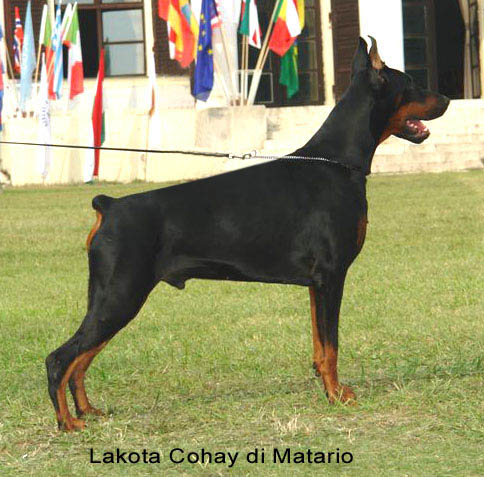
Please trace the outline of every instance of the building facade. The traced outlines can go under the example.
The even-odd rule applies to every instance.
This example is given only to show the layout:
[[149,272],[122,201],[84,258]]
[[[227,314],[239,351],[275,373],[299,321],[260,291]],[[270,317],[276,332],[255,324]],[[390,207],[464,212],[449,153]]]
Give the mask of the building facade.
[[[484,37],[482,33],[484,16],[484,0],[346,0],[305,0],[305,27],[298,40],[300,90],[294,97],[288,98],[284,88],[279,84],[280,58],[270,52],[266,63],[255,102],[270,107],[301,105],[330,104],[341,95],[348,83],[349,65],[359,34],[370,34],[379,40],[381,55],[389,65],[406,70],[419,84],[443,93],[454,99],[481,97],[484,75],[480,60],[482,55]],[[106,75],[113,78],[141,77],[146,75],[147,55],[154,50],[157,74],[178,84],[186,82],[188,95],[193,68],[183,69],[169,57],[166,24],[157,15],[157,0],[78,0],[85,77],[96,77],[100,47],[104,47],[110,59]],[[12,39],[14,27],[14,7],[18,6],[23,20],[27,2],[23,0],[3,0],[3,13],[8,51],[12,53]],[[258,0],[260,23],[263,35],[267,28],[275,0]],[[40,25],[43,0],[32,0],[34,32],[37,38]],[[255,67],[258,51],[250,47],[249,68]],[[187,98],[171,97],[172,103],[187,104]],[[224,0],[221,5],[234,3],[234,0]],[[192,1],[195,9],[201,0]],[[240,45],[230,45],[231,48],[240,50]],[[236,34],[228,38],[236,43]],[[55,5],[50,1],[52,16]],[[224,103],[221,94],[219,103]]]
[[[194,65],[184,70],[169,55],[166,23],[158,17],[157,0],[78,0],[79,17],[85,78],[85,92],[71,104],[66,97],[51,103],[52,141],[67,144],[86,144],[90,127],[92,104],[100,50],[103,46],[109,59],[106,66],[105,92],[107,133],[105,146],[147,149],[191,149],[199,147],[239,153],[256,148],[266,154],[288,153],[294,145],[304,143],[314,132],[349,83],[351,61],[359,35],[372,35],[378,40],[380,55],[388,66],[407,71],[420,85],[464,102],[456,102],[455,115],[447,114],[443,120],[450,123],[439,128],[443,137],[455,127],[455,120],[467,131],[467,118],[476,134],[484,108],[484,69],[480,60],[484,53],[484,0],[305,0],[305,27],[298,40],[299,92],[289,99],[285,87],[279,83],[280,58],[269,52],[255,101],[259,110],[251,112],[230,112],[220,74],[216,76],[214,89],[207,103],[196,102],[190,93]],[[131,154],[103,151],[101,179],[119,181],[142,180],[170,180],[199,177],[219,172],[230,166],[214,159],[178,157],[164,159],[140,152]],[[3,144],[0,149],[0,169],[7,171],[13,184],[82,182],[82,152],[54,149],[51,170],[47,179],[41,179],[35,166],[36,150]],[[20,117],[16,107],[14,81],[6,81],[3,115],[3,138],[12,141],[36,141],[35,94],[30,115]],[[18,5],[23,23],[27,0],[3,0],[0,4],[0,17],[3,21],[6,45],[0,52],[11,54],[14,25],[14,9]],[[161,120],[155,127],[148,114],[152,97],[147,74],[147,63],[153,51],[155,60],[158,92],[157,102]],[[229,56],[235,65],[241,49],[236,22],[225,21]],[[258,0],[259,20],[264,36],[276,0]],[[44,0],[32,0],[33,27],[37,44]],[[258,51],[250,47],[249,68],[254,68]],[[238,0],[217,0],[228,11]],[[206,115],[203,110],[214,107],[223,108]],[[54,13],[54,0],[49,0],[50,13]],[[201,0],[191,0],[195,11]],[[67,53],[63,59],[67,71]]]

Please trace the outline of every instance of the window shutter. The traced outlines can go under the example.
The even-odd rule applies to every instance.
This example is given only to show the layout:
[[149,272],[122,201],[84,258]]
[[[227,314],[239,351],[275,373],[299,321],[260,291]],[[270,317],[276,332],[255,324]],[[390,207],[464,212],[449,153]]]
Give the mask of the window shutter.
[[350,83],[351,63],[357,44],[360,33],[359,22],[358,0],[331,0],[332,11],[331,15],[332,21],[333,41],[335,84],[335,97],[338,101]]

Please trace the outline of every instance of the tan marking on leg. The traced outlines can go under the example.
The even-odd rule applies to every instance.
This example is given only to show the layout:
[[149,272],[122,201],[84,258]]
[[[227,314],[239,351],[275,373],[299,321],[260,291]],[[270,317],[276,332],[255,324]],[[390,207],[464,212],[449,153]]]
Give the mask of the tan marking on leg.
[[75,418],[71,415],[67,404],[66,393],[66,387],[69,379],[72,373],[81,360],[83,355],[80,355],[74,359],[65,372],[58,389],[56,393],[57,394],[58,408],[56,412],[60,429],[68,431],[82,429],[85,427],[84,421]]
[[108,341],[102,343],[98,346],[87,352],[82,355],[80,360],[73,372],[70,378],[74,380],[75,389],[73,398],[74,397],[79,417],[88,414],[102,415],[103,413],[99,410],[91,406],[87,396],[84,383],[85,373],[92,361],[103,348],[107,345]]
[[310,301],[311,312],[312,322],[312,329],[313,351],[313,364],[317,372],[319,373],[319,369],[322,363],[324,358],[324,354],[317,325],[316,312],[316,307],[315,292],[313,287],[309,287]]
[[319,370],[325,387],[327,392],[330,403],[334,403],[335,401],[339,401],[343,403],[349,403],[353,404],[356,403],[356,397],[353,391],[347,386],[341,385],[338,380],[337,365],[338,351],[331,343],[324,343],[324,359],[322,365]]
[[99,229],[101,225],[102,219],[102,213],[98,211],[96,211],[96,221],[93,226],[87,238],[86,243],[86,249],[89,250],[92,240]]

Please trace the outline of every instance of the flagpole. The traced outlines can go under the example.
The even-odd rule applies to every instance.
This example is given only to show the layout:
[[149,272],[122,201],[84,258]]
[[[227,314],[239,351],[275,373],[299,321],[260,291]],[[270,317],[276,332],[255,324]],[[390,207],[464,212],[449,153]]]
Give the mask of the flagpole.
[[[156,105],[156,91],[152,88],[156,89],[156,66],[155,66],[154,77],[154,85],[151,85],[152,91],[152,103],[148,112],[148,125],[146,138],[145,145],[145,149],[148,151],[151,132],[151,120],[154,113],[155,115]],[[149,58],[148,70],[149,82],[151,84],[151,80],[150,76],[151,70],[151,62],[155,64],[154,55],[154,45],[152,45],[151,52],[152,57]],[[144,170],[144,180],[146,183],[147,175],[147,171],[148,153],[145,153]]]
[[[61,44],[63,44],[66,32],[67,32],[72,22],[73,13],[74,9],[71,5],[72,4],[68,3],[62,19],[61,26]],[[74,6],[77,5],[77,1],[74,5]]]
[[10,71],[11,79],[15,80],[15,78],[13,68],[11,62],[9,53],[8,49],[8,45],[7,45],[5,36],[3,37],[4,43],[7,63],[7,67],[8,67]]
[[226,99],[229,105],[231,103],[230,94],[222,74],[221,73],[221,69],[219,64],[214,55],[213,57],[214,61],[214,68],[217,79],[218,80],[219,80],[222,85]]
[[240,106],[245,105],[246,94],[247,84],[246,86],[247,78],[247,74],[246,76],[247,71],[248,51],[248,37],[244,35],[243,37],[242,46],[241,70],[241,97]]
[[5,54],[7,63],[7,67],[9,70],[14,91],[17,104],[17,110],[18,112],[19,104],[18,90],[17,87],[14,72],[11,62],[10,55],[9,56],[8,46],[6,41],[6,37],[4,35],[3,40],[4,40]]
[[37,58],[36,69],[34,79],[34,83],[37,83],[40,63],[42,46],[43,42],[43,38],[45,34],[45,28],[47,13],[48,15],[47,9],[47,5],[45,4],[43,8],[42,17],[39,35],[39,41]]
[[[228,53],[226,33],[225,32],[224,25],[225,24],[221,23],[220,29],[223,48],[229,74],[230,78],[230,84],[232,93],[231,96],[233,95],[233,100],[236,100],[237,95],[237,91],[236,86],[234,82],[233,69],[233,64]],[[232,103],[232,99],[228,102]]]
[[239,106],[243,106],[244,100],[244,93],[243,95],[244,87],[244,74],[243,74],[245,63],[245,36],[243,36],[242,39],[241,57],[240,62],[240,99]]
[[254,102],[256,94],[259,84],[263,68],[267,59],[269,47],[268,46],[269,39],[273,29],[276,11],[279,4],[282,0],[276,0],[270,21],[259,56],[256,65],[248,98],[248,104],[252,105]]
[[244,105],[247,105],[248,89],[248,78],[249,58],[249,53],[250,49],[249,40],[249,36],[247,36],[246,58],[245,77],[245,82],[244,101]]
[[[215,0],[215,6],[216,14],[218,18],[220,35],[226,64],[228,72],[230,79],[230,91],[228,101],[230,105],[234,104],[234,101],[236,101],[238,93],[236,86],[236,82],[234,82],[234,76],[233,72],[237,70],[237,65],[235,65],[235,68],[228,51],[227,43],[228,43],[225,30],[225,19],[222,18],[221,12],[218,0]],[[223,77],[223,71],[220,67],[220,73]],[[214,57],[215,60],[215,54]]]

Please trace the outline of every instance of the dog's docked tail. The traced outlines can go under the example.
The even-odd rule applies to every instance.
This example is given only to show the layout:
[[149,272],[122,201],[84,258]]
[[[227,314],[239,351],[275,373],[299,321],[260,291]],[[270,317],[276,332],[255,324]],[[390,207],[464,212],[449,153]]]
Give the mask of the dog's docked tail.
[[99,195],[94,197],[92,201],[92,206],[96,211],[96,221],[93,226],[87,238],[86,243],[86,249],[89,250],[92,240],[99,229],[101,225],[103,216],[109,209],[115,200],[114,198],[104,195]]
[[97,211],[101,213],[105,213],[109,209],[111,205],[115,200],[113,197],[111,197],[104,195],[98,195],[92,199],[92,207]]

